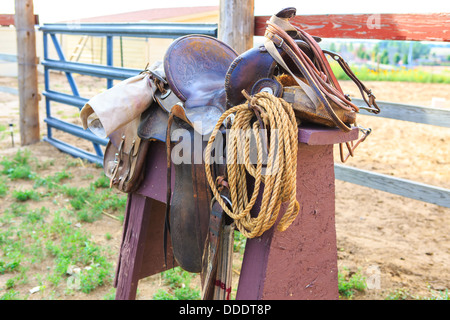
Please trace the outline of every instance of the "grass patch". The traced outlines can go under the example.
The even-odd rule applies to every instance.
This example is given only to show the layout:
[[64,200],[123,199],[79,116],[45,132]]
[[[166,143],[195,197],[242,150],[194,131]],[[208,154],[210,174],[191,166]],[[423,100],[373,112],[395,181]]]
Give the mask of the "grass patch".
[[193,278],[193,274],[183,270],[179,267],[177,267],[166,271],[161,274],[164,284],[168,286],[168,290],[160,289],[154,294],[153,299],[158,300],[200,300],[200,289],[192,288],[191,283]]
[[5,197],[7,194],[9,190],[9,186],[8,185],[6,177],[0,176],[0,198]]
[[12,197],[18,201],[23,202],[28,200],[32,200],[37,201],[40,199],[40,194],[35,190],[29,189],[31,190],[14,190],[12,193]]
[[[0,287],[0,300],[27,300],[30,295],[29,289],[38,285],[41,291],[46,293],[46,299],[59,299],[77,292],[88,294],[102,286],[112,284],[115,270],[111,261],[109,248],[97,245],[91,238],[90,234],[79,226],[79,222],[95,222],[104,210],[125,212],[126,195],[111,191],[103,173],[100,169],[99,174],[87,187],[69,186],[74,175],[67,169],[45,176],[41,175],[40,171],[53,164],[51,160],[40,164],[27,149],[18,151],[14,156],[3,158],[0,162],[0,197],[8,200],[9,204],[0,208],[0,274],[6,278]],[[31,186],[13,190],[10,186],[19,179],[31,181]],[[55,206],[44,205],[39,206],[40,201],[51,199]],[[38,266],[45,261],[46,267]]]
[[1,173],[8,176],[12,180],[24,179],[27,180],[34,178],[31,168],[31,154],[29,150],[26,149],[23,151],[19,149],[15,156],[11,159],[4,157],[0,163],[3,167]]
[[338,287],[340,296],[347,299],[351,299],[357,291],[362,292],[367,288],[365,276],[364,278],[360,272],[353,273],[349,272],[348,268],[343,267],[338,273]]
[[446,301],[450,300],[449,292],[448,289],[446,289],[442,291],[437,291],[430,288],[429,289],[429,295],[425,296],[420,296],[411,294],[408,290],[400,289],[398,289],[388,294],[385,300],[446,300]]

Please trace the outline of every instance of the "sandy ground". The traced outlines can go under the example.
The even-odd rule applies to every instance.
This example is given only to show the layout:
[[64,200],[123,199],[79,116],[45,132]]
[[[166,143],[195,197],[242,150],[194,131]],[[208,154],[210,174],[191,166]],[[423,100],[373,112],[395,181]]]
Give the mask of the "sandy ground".
[[[432,291],[440,291],[450,288],[450,275],[448,267],[450,263],[450,209],[343,182],[336,181],[336,224],[338,251],[338,264],[340,269],[347,268],[351,273],[359,272],[368,278],[369,288],[362,294],[357,294],[353,299],[384,299],[395,291],[401,290],[413,296],[427,297]],[[347,165],[450,189],[450,129],[361,115],[358,121],[360,125],[372,128],[374,133],[357,149],[355,157],[349,160]],[[433,97],[445,99],[442,108],[450,108],[450,85],[383,82],[367,82],[367,86],[372,89],[379,100],[431,106]],[[19,144],[18,121],[19,117],[18,96],[0,92],[0,124],[7,127],[10,122],[14,123],[16,147],[12,148],[10,136],[3,136],[0,140],[0,156],[15,154]],[[105,216],[100,222],[84,225],[98,242],[103,243],[105,233],[109,232],[113,237],[107,244],[118,253],[122,231],[120,223]],[[54,159],[56,164],[48,170],[58,170],[71,158],[43,141],[29,147],[39,160]],[[158,275],[140,281],[138,299],[149,299],[161,283]],[[78,109],[55,104],[52,108],[55,116],[79,124]],[[89,98],[99,91],[99,84],[79,75],[77,79],[82,95]],[[61,91],[69,90],[64,75],[52,74],[52,83]],[[83,148],[90,149],[90,143],[63,134],[57,137]],[[79,299],[100,299],[111,288],[103,288]],[[42,136],[46,135],[44,100],[43,96],[40,105],[41,128]],[[342,82],[344,91],[359,98],[357,89],[350,82]],[[0,86],[15,85],[16,79],[0,78]],[[75,170],[102,170],[91,166],[80,166]],[[340,159],[336,149],[336,163]],[[43,82],[39,81],[41,92]]]

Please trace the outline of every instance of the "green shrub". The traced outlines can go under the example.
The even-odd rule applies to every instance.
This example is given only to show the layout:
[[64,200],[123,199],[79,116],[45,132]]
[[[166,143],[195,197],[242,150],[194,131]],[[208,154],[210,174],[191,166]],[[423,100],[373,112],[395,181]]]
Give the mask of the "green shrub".
[[364,291],[367,287],[365,279],[359,272],[350,275],[347,268],[343,268],[343,272],[338,272],[338,283],[339,293],[346,298],[352,298],[356,291]]
[[12,192],[12,196],[18,201],[22,202],[30,200],[35,200],[35,201],[39,200],[40,196],[38,192],[35,190],[30,190],[15,190]]
[[14,159],[9,159],[5,156],[0,163],[3,167],[1,173],[7,175],[11,180],[24,179],[32,179],[33,175],[31,169],[30,161],[31,159],[31,152],[26,149],[23,151],[19,149],[13,158]]

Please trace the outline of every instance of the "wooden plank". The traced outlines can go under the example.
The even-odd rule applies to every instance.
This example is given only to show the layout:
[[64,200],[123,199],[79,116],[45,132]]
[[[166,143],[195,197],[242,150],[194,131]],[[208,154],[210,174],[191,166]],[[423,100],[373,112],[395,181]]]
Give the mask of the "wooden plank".
[[[450,13],[432,13],[428,14],[355,14],[299,15],[291,19],[292,24],[304,30],[313,35],[325,38],[346,38],[369,39],[396,40],[437,41],[450,41]],[[257,16],[255,19],[255,35],[260,37],[264,35],[266,21],[271,17],[267,16]]]
[[[422,106],[402,104],[398,103],[381,101],[376,101],[381,110],[380,114],[375,114],[368,112],[361,112],[361,114],[406,121],[445,127],[450,127],[450,110]],[[363,99],[356,98],[352,98],[352,101],[358,106],[366,106],[366,105]]]
[[336,179],[375,189],[421,201],[436,204],[445,207],[450,208],[450,190],[413,181],[364,170],[339,164],[335,164],[335,175]]
[[116,300],[135,300],[139,279],[139,274],[141,270],[142,261],[145,248],[145,240],[147,236],[150,215],[145,213],[151,211],[153,200],[136,194],[130,194],[127,202],[126,217],[123,230],[123,236],[116,272],[115,285],[116,289]]
[[38,75],[37,70],[36,43],[36,39],[34,25],[33,4],[33,0],[15,0],[15,18],[17,38],[18,83],[19,92],[20,127],[21,145],[28,145],[40,141],[39,110]]
[[230,46],[240,54],[253,47],[253,24],[250,22],[254,21],[254,0],[241,1],[239,0],[220,0],[220,19],[218,33],[218,38]]
[[331,128],[315,125],[302,125],[299,129],[298,142],[310,145],[326,145],[335,144],[352,141],[358,139],[359,130],[355,126],[350,132],[345,132],[338,128]]
[[[6,26],[15,25],[15,18],[14,14],[0,14],[0,26]],[[38,15],[34,15],[34,24],[37,25],[39,24],[39,17]]]

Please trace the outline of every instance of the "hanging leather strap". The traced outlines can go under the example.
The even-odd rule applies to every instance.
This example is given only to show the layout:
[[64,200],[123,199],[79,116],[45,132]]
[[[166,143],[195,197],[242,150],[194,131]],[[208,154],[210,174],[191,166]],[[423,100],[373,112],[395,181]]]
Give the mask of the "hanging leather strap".
[[[325,90],[328,97],[338,104],[342,108],[346,109],[347,105],[357,112],[360,108],[378,114],[380,110],[375,101],[375,97],[370,90],[366,88],[364,84],[358,79],[344,59],[336,53],[321,49],[314,37],[303,30],[294,26],[290,23],[288,18],[281,18],[273,15],[267,23],[266,37],[271,32],[282,38],[293,50],[311,71],[313,76],[317,75],[318,84],[321,90]],[[358,107],[352,103],[348,96],[344,94],[324,54],[330,55],[333,59],[337,61],[343,70],[356,85],[360,91],[362,96],[368,107]],[[295,44],[294,38],[300,39],[307,43],[312,51],[315,58],[314,60],[315,64],[305,54],[301,54],[302,52]],[[338,103],[333,97],[333,95],[342,101]],[[293,38],[287,33],[294,34]]]
[[[343,101],[329,91],[339,91],[325,82],[327,76],[318,70],[306,54],[298,48],[298,46],[295,42],[286,32],[276,25],[268,23],[265,36],[284,51],[290,57],[313,90],[315,94],[322,103],[336,125],[342,130],[347,132],[351,130],[352,128],[345,124],[335,113],[328,99],[331,100],[344,109],[358,111],[358,107],[354,105],[348,106],[342,103]],[[343,99],[346,99],[343,95],[342,95]]]
[[264,44],[265,47],[268,52],[280,66],[282,66],[296,81],[316,107],[321,104],[321,103],[311,87],[305,83],[294,74],[287,65],[279,53],[274,44],[271,40],[267,39]]
[[[356,76],[353,72],[350,67],[344,59],[338,54],[327,50],[323,50],[324,53],[329,55],[336,61],[337,61],[343,70],[347,75],[355,84],[358,88],[362,96],[368,107],[364,107],[360,106],[360,109],[364,109],[370,112],[377,114],[380,112],[380,109],[376,103],[375,97],[372,93],[371,89],[367,89],[367,88]],[[367,94],[367,99],[366,97]]]

